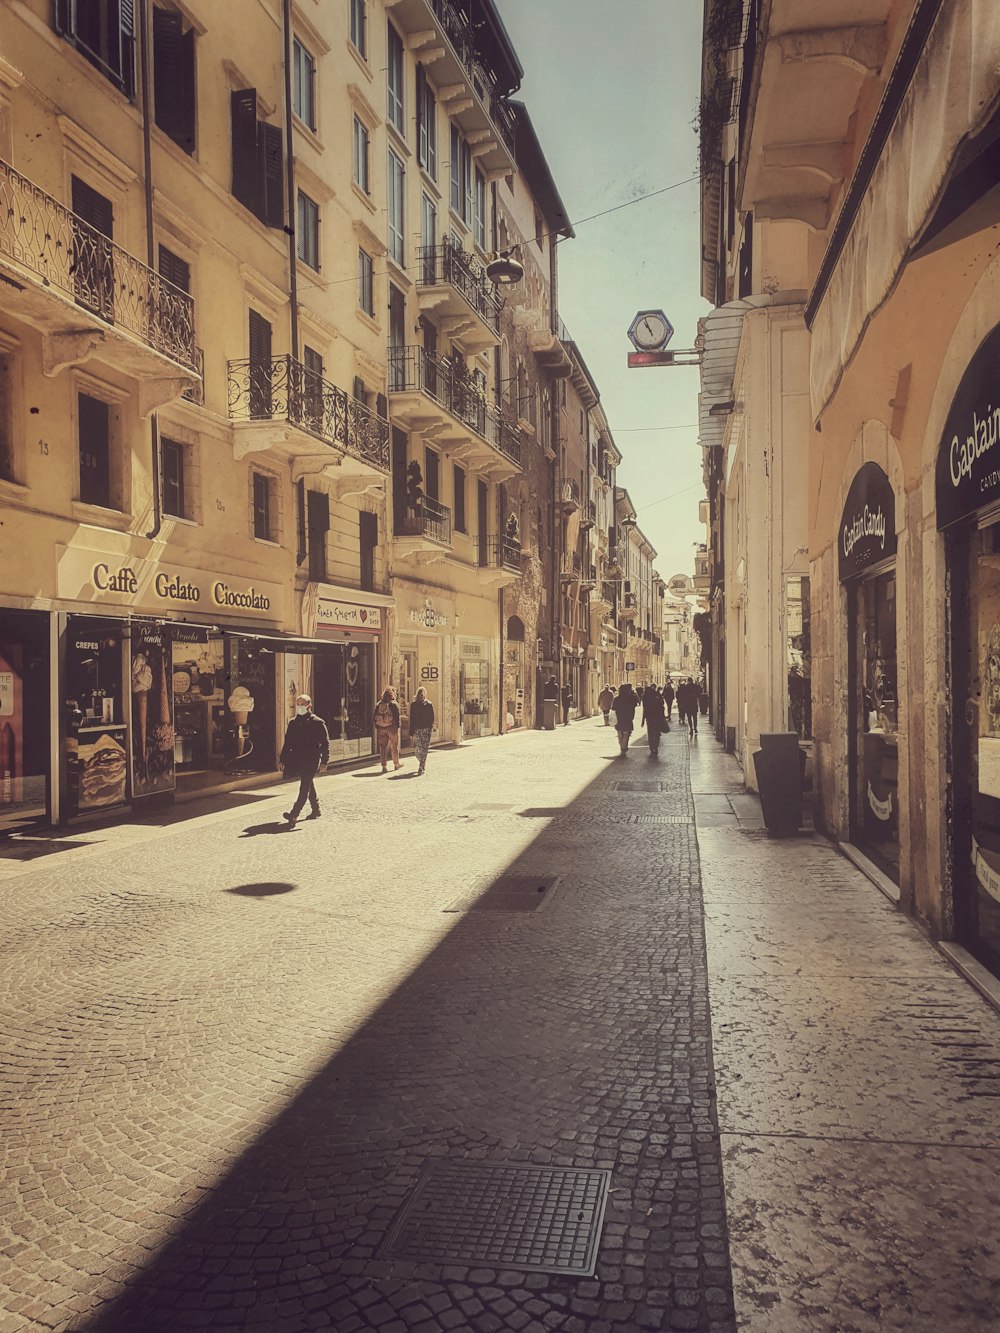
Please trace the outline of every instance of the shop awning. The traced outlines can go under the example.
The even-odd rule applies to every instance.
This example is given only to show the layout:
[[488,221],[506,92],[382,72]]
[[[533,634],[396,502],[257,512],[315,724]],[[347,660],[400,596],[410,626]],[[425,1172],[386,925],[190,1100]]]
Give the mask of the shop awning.
[[256,647],[272,653],[313,654],[342,647],[342,643],[334,640],[302,637],[276,634],[267,634],[222,626],[223,634],[230,637],[252,642]]

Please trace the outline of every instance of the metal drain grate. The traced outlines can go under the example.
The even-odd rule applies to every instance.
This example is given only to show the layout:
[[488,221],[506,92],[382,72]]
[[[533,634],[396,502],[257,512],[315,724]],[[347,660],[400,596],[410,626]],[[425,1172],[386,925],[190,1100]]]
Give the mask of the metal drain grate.
[[636,824],[671,825],[689,825],[694,822],[691,816],[649,815],[640,814],[631,816],[631,823]]
[[637,793],[643,792],[648,793],[659,793],[669,789],[667,784],[653,780],[620,780],[612,783],[612,789],[617,791]]
[[380,1251],[381,1256],[446,1264],[465,1263],[501,1268],[593,1277],[610,1179],[609,1170],[525,1167],[485,1163],[450,1163],[438,1161],[427,1165],[411,1196],[392,1227]]
[[549,900],[560,880],[559,876],[548,874],[528,875],[504,875],[488,885],[475,889],[443,910],[448,913],[485,912],[532,912],[537,910]]

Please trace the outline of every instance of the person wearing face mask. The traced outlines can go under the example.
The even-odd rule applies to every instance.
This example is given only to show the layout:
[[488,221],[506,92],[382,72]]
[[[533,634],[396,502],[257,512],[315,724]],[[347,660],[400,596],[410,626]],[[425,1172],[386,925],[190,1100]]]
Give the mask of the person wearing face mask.
[[319,770],[329,760],[329,739],[326,723],[312,712],[312,701],[310,695],[300,694],[296,697],[296,714],[289,723],[279,758],[279,766],[286,775],[299,780],[299,791],[293,806],[284,815],[290,827],[294,826],[307,800],[310,805],[310,818],[319,818],[321,813],[313,779]]

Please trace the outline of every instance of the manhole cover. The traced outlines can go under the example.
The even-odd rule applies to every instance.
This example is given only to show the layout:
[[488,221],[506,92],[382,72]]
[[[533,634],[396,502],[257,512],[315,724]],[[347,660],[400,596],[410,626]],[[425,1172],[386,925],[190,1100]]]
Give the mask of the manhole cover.
[[593,1277],[610,1179],[608,1170],[509,1166],[489,1163],[454,1164],[439,1161],[428,1164],[388,1235],[380,1253],[388,1257],[452,1264],[456,1263]]
[[691,816],[648,815],[639,814],[631,816],[632,823],[637,824],[670,825],[689,825],[693,823]]
[[659,781],[651,780],[620,780],[612,783],[612,790],[637,793],[642,792],[658,793],[669,789],[667,785]]
[[486,886],[473,890],[445,909],[448,913],[462,913],[475,911],[490,912],[534,912],[548,901],[559,881],[559,876],[541,874],[537,875],[505,875]]

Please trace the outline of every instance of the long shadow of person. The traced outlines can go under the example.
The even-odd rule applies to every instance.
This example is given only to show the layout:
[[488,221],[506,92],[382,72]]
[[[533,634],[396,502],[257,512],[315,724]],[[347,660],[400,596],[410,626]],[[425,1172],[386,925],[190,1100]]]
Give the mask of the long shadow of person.
[[264,834],[279,834],[295,831],[296,826],[287,822],[279,821],[272,821],[265,823],[247,826],[240,836],[244,838],[258,836]]

